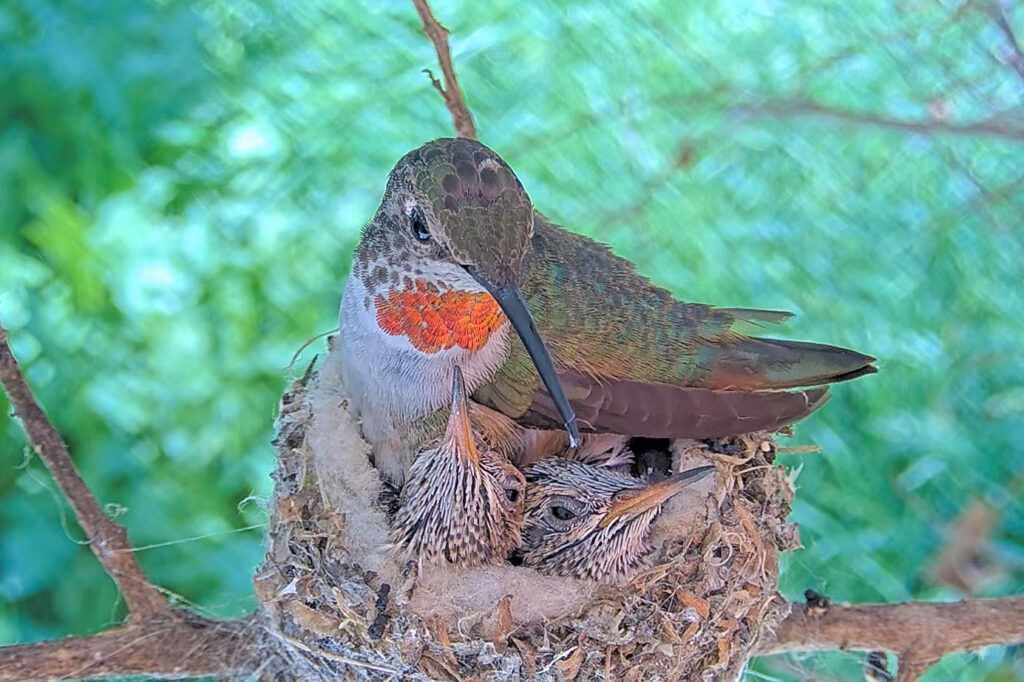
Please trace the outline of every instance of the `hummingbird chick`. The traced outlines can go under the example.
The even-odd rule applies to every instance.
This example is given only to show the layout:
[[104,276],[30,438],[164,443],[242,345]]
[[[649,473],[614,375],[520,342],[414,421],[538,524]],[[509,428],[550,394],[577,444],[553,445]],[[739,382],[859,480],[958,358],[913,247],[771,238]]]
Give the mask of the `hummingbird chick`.
[[525,481],[522,473],[497,452],[484,446],[474,432],[469,413],[469,402],[461,371],[456,365],[454,370],[450,412],[445,433],[440,442],[421,451],[413,463],[402,494],[402,502],[393,522],[391,540],[398,555],[419,562],[445,562],[460,567],[501,564],[520,543],[525,494]]
[[653,484],[603,468],[561,458],[548,458],[533,465],[525,471],[527,484],[522,546],[523,564],[546,574],[614,582],[644,564],[651,548],[647,541],[651,524],[665,502],[684,488],[714,472],[713,465],[694,468]]

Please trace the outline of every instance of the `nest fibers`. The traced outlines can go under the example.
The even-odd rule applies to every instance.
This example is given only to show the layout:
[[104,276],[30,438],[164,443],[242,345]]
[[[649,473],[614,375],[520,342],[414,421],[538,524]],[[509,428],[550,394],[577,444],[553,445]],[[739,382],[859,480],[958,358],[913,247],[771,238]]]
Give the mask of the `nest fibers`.
[[761,634],[771,631],[788,613],[787,603],[777,591],[778,551],[798,547],[797,529],[786,521],[794,491],[783,469],[772,465],[775,443],[763,433],[737,437],[714,449],[702,443],[677,443],[674,470],[714,462],[717,473],[670,500],[653,527],[651,567],[619,585],[602,585],[583,580],[543,576],[528,568],[508,566],[459,570],[444,566],[425,566],[418,577],[412,565],[399,565],[387,555],[388,520],[379,500],[383,489],[355,420],[349,414],[334,352],[318,373],[298,381],[282,399],[277,440],[278,461],[268,554],[254,581],[272,644],[261,679],[358,680],[736,680]]

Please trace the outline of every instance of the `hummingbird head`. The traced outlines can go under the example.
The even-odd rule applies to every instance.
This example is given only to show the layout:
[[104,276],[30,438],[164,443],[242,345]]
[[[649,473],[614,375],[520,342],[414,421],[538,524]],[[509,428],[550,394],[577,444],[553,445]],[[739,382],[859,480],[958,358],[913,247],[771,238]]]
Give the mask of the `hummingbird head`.
[[423,242],[420,229],[425,225],[430,237],[454,263],[465,269],[486,287],[518,285],[522,261],[529,249],[534,227],[533,208],[527,193],[510,167],[494,152],[479,142],[462,138],[435,140],[406,155],[392,173],[392,180],[410,189],[414,200],[406,205],[408,215],[425,223],[414,230],[417,241]]
[[[534,225],[534,212],[529,197],[511,168],[494,152],[477,141],[461,138],[434,140],[406,154],[392,170],[380,208],[363,235],[354,265],[370,291],[396,291],[394,301],[385,295],[377,303],[377,315],[387,333],[409,332],[410,318],[415,322],[413,345],[423,352],[434,352],[457,345],[469,350],[478,350],[507,318],[521,339],[575,441],[580,440],[575,417],[558,380],[549,353],[535,327],[520,290],[522,263],[530,248]],[[407,315],[400,308],[416,306],[415,314]],[[501,311],[485,307],[496,302]]]
[[399,552],[421,561],[442,560],[461,567],[502,563],[520,542],[525,494],[525,481],[522,474],[500,454],[482,446],[473,430],[469,413],[469,402],[461,371],[455,366],[451,407],[446,431],[440,443],[419,453],[410,471],[403,493],[403,502],[394,520],[391,540]]
[[363,238],[372,261],[389,260],[406,272],[447,280],[454,287],[483,288],[488,291],[508,286],[518,286],[522,261],[530,247],[534,224],[533,210],[529,197],[511,168],[493,151],[476,141],[462,138],[434,140],[406,154],[391,171],[382,204]]
[[547,574],[598,580],[617,580],[642,564],[650,550],[647,540],[651,524],[661,510],[662,504],[687,486],[714,471],[714,467],[708,466],[688,470],[653,484],[603,468],[552,456],[526,469],[527,491],[521,550],[524,564]]

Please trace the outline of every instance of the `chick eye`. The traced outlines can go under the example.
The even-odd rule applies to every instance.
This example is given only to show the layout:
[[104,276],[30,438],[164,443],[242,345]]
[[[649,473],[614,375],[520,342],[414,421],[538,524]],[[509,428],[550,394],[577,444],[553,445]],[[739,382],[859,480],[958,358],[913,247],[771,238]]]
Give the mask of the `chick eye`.
[[506,498],[512,503],[516,503],[520,496],[519,490],[512,488],[508,488],[504,490]]
[[562,506],[555,506],[551,508],[552,515],[556,518],[563,521],[568,521],[575,518],[576,514],[567,508]]
[[431,237],[425,219],[421,210],[418,207],[413,209],[410,215],[410,222],[411,228],[416,239],[422,242],[430,241]]

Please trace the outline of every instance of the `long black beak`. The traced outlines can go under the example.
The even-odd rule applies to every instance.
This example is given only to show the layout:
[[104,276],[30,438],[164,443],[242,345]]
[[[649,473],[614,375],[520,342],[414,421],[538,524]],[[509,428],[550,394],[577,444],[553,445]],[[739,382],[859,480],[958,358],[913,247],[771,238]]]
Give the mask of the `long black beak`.
[[538,332],[520,291],[516,285],[509,283],[494,287],[470,270],[475,279],[491,293],[509,320],[522,341],[534,364],[564,423],[565,428],[568,432],[571,447],[577,447],[580,443],[580,434],[573,409],[564,392],[556,373],[551,357]]

